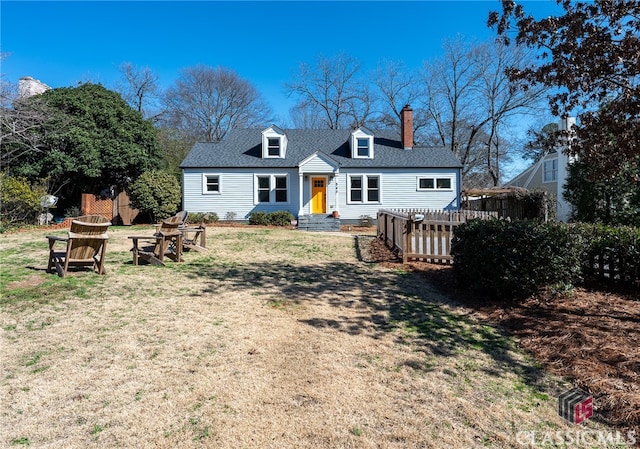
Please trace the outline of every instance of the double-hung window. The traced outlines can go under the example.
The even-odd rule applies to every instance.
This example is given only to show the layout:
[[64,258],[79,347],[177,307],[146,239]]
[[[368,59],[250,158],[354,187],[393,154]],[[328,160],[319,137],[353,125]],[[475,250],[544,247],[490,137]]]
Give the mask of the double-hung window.
[[558,159],[545,160],[543,168],[543,182],[553,182],[557,181],[558,163]]
[[208,174],[203,174],[203,194],[220,194],[220,175]]
[[255,175],[255,204],[281,204],[288,203],[289,199],[289,183],[287,175]]
[[282,130],[274,125],[262,131],[261,158],[285,158],[287,146],[287,137],[283,130]]
[[280,157],[281,153],[280,152],[280,138],[278,137],[268,137],[267,139],[268,143],[267,154],[270,157]]
[[349,203],[380,203],[380,175],[350,175],[348,179],[349,195],[348,193]]
[[379,176],[367,176],[367,202],[379,202],[380,195],[379,182]]
[[357,156],[360,157],[365,157],[365,158],[369,157],[370,152],[369,149],[369,145],[370,139],[368,138],[357,138]]
[[257,203],[270,203],[270,176],[257,176]]
[[274,176],[275,186],[274,184],[275,196],[275,203],[287,203],[288,199],[288,194],[287,175],[283,176]]
[[349,197],[351,202],[363,202],[362,176],[352,176],[348,179],[350,179],[350,195]]
[[351,156],[352,158],[369,159],[374,159],[374,137],[372,133],[364,128],[359,128],[351,133],[350,142]]

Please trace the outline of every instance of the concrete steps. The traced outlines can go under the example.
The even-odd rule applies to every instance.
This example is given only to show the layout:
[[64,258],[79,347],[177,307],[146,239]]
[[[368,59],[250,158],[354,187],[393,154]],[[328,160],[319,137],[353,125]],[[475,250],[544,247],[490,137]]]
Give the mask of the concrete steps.
[[312,215],[306,215],[298,217],[298,222],[297,226],[299,230],[310,231],[321,231],[340,232],[340,218],[334,218],[330,215],[324,214],[314,214]]

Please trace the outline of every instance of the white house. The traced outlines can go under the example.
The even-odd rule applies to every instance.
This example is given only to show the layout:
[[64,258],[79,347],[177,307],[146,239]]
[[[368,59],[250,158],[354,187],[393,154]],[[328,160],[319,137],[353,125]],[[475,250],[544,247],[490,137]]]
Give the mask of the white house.
[[338,212],[343,222],[354,222],[364,216],[374,217],[380,208],[409,208],[458,210],[460,205],[461,164],[448,149],[415,147],[413,143],[412,110],[406,105],[401,114],[402,128],[400,134],[392,130],[371,131],[363,127],[352,130],[282,129],[274,125],[263,130],[253,129],[237,129],[229,133],[224,140],[214,143],[196,143],[181,164],[183,176],[183,208],[190,212],[215,212],[223,219],[230,213],[239,220],[246,220],[251,212],[287,210],[297,217]]
[[[560,221],[568,221],[571,211],[571,205],[564,199],[563,194],[568,174],[568,165],[574,160],[565,154],[566,144],[560,144],[555,148],[548,152],[536,162],[504,185],[508,187],[521,187],[530,190],[538,189],[547,191],[555,195],[557,203],[557,219]],[[559,124],[559,131],[570,131],[575,122],[575,118],[571,117],[562,118]]]
[[18,88],[18,98],[27,98],[36,95],[40,94],[50,89],[50,87],[40,81],[33,78],[29,76],[26,76],[19,79]]

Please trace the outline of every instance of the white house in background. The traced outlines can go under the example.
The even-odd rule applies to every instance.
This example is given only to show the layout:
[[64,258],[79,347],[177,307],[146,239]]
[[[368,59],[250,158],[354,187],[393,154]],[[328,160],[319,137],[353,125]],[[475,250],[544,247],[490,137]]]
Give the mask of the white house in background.
[[51,88],[40,81],[28,76],[19,79],[18,88],[18,98],[25,98],[40,94]]
[[274,125],[264,129],[239,129],[231,131],[222,141],[214,143],[196,143],[181,164],[183,176],[183,208],[190,212],[216,212],[221,219],[233,214],[237,220],[246,220],[251,212],[287,210],[297,217],[326,214],[338,211],[343,222],[356,221],[363,216],[375,217],[380,208],[408,208],[457,210],[460,206],[461,163],[445,148],[415,147],[413,142],[412,111],[408,105],[401,110],[401,132],[390,130],[373,131],[363,127],[351,130],[282,129]]
[[[508,187],[521,187],[530,190],[545,190],[555,195],[557,203],[557,219],[560,221],[566,221],[570,218],[571,208],[569,203],[564,199],[563,194],[568,174],[568,166],[573,160],[564,153],[565,145],[561,145],[546,154],[531,166],[505,184]],[[570,131],[575,122],[575,118],[571,117],[562,118],[559,124],[559,131]]]

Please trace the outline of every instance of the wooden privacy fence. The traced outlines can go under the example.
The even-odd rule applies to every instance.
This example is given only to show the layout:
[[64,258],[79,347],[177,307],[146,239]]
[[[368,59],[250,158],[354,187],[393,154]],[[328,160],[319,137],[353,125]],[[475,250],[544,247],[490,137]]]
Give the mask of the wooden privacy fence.
[[436,211],[409,209],[396,209],[392,210],[380,210],[377,214],[377,232],[378,238],[382,239],[389,248],[402,254],[403,263],[413,260],[448,264],[452,263],[451,248],[451,242],[455,228],[468,220],[476,218],[485,219],[498,217],[497,212],[464,210],[458,211]]
[[83,193],[81,199],[81,207],[80,211],[81,215],[100,215],[115,223],[125,225],[131,225],[139,213],[139,211],[131,206],[130,198],[126,191],[122,190],[114,198],[104,197],[98,195]]

